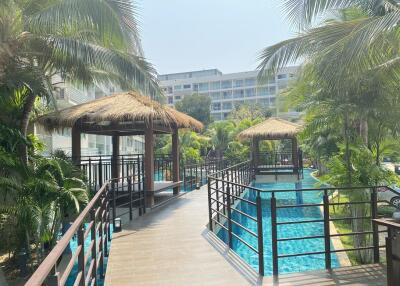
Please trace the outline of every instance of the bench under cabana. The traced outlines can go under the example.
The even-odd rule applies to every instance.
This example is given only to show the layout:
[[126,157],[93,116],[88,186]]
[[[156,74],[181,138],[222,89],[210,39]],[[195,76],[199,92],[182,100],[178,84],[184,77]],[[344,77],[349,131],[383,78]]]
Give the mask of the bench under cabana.
[[[119,140],[121,136],[145,135],[144,167],[144,180],[146,195],[146,207],[154,206],[154,193],[162,189],[173,188],[174,194],[178,194],[180,190],[179,165],[179,145],[178,128],[188,128],[199,132],[203,127],[202,123],[183,113],[154,101],[147,97],[133,91],[104,97],[88,102],[50,113],[39,117],[37,121],[45,127],[49,132],[66,128],[71,128],[72,146],[72,161],[79,166],[81,159],[81,133],[103,135],[112,137],[112,153],[111,168],[112,178],[120,177],[119,162]],[[172,182],[154,182],[154,134],[172,134]]]
[[[302,166],[301,157],[301,152],[298,147],[297,135],[301,129],[300,125],[278,118],[272,117],[239,133],[238,137],[241,139],[250,139],[252,142],[252,163],[255,169],[256,174],[294,174],[298,175]],[[291,140],[291,148],[290,152],[277,152],[276,150],[272,152],[260,152],[260,140]]]

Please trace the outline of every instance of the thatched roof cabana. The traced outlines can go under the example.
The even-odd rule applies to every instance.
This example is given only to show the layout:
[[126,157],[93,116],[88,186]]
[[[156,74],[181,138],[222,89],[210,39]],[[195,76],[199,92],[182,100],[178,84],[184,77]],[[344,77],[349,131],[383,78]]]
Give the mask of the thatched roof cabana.
[[106,135],[111,132],[121,132],[134,131],[136,126],[140,130],[152,121],[155,127],[163,127],[154,131],[160,131],[164,128],[172,130],[174,128],[189,128],[198,131],[203,128],[202,123],[185,114],[167,106],[154,101],[147,97],[143,96],[136,92],[133,91],[104,97],[88,102],[70,107],[41,116],[36,120],[41,124],[49,131],[68,127],[72,127],[76,125],[80,126],[82,131],[86,133],[94,133]]
[[241,139],[254,139],[252,138],[261,139],[268,140],[268,139],[272,140],[277,139],[291,139],[295,137],[301,130],[301,125],[287,121],[283,119],[272,117],[268,119],[239,133],[238,136]]
[[[271,174],[271,172],[276,175],[278,171],[282,173],[282,169],[291,174],[295,174],[299,180],[299,170],[302,166],[301,159],[301,152],[298,147],[296,135],[301,131],[301,125],[297,124],[278,118],[270,118],[239,133],[238,136],[241,139],[252,139],[252,161],[256,174]],[[270,152],[259,152],[259,142],[263,140],[283,140],[287,139],[291,140],[291,153],[283,152],[278,152],[274,151]]]
[[111,167],[112,178],[120,178],[119,149],[119,136],[144,135],[145,139],[144,161],[145,175],[146,205],[151,207],[154,203],[154,193],[155,189],[154,180],[154,135],[159,133],[172,134],[172,170],[173,182],[166,184],[174,188],[174,194],[179,193],[179,143],[178,128],[189,128],[198,132],[204,127],[199,121],[183,113],[154,101],[136,92],[132,91],[112,95],[50,113],[38,118],[37,122],[43,125],[49,131],[70,127],[72,140],[72,158],[75,164],[80,165],[81,155],[81,133],[112,136],[112,156]]

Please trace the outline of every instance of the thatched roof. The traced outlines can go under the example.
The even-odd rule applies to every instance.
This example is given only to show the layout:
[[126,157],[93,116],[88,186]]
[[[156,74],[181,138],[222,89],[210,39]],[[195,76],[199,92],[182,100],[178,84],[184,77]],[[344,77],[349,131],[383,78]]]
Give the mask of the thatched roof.
[[68,127],[73,127],[77,122],[81,125],[92,126],[100,129],[104,126],[114,125],[121,126],[129,124],[134,125],[140,124],[145,127],[151,121],[158,126],[182,128],[189,128],[195,130],[201,130],[203,127],[202,123],[187,115],[172,108],[154,101],[134,91],[116,94],[104,97],[88,102],[70,107],[41,116],[36,120],[48,130],[51,131]]
[[242,139],[256,138],[261,139],[286,139],[295,137],[301,129],[301,125],[296,124],[279,118],[274,118],[272,117],[268,119],[239,133],[238,137]]

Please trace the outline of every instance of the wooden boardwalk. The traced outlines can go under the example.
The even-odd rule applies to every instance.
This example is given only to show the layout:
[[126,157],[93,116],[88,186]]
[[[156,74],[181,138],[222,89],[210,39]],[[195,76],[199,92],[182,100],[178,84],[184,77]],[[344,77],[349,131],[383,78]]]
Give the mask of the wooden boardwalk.
[[302,286],[342,285],[351,286],[385,285],[385,274],[380,266],[374,266],[343,268],[331,272],[321,271],[281,275],[278,283],[274,283],[271,278],[266,277],[262,280],[255,271],[244,263],[212,234],[207,231],[206,224],[208,219],[207,196],[207,190],[204,188],[191,192],[135,220],[128,225],[124,225],[124,230],[113,237],[104,286],[145,285],[261,285]]

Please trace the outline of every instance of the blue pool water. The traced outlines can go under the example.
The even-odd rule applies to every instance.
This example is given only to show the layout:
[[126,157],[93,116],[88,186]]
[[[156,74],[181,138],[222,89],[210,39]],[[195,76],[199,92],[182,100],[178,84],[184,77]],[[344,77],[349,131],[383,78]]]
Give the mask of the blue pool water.
[[[325,269],[325,254],[317,255],[311,255],[283,258],[279,258],[279,273],[301,272],[310,270]],[[262,208],[264,244],[265,275],[272,275],[272,250],[271,227],[271,215],[270,202],[271,194],[265,193],[262,196]],[[305,239],[293,241],[284,241],[278,243],[278,255],[324,251],[324,239]],[[278,225],[278,238],[287,238],[305,236],[323,235],[324,232],[323,223],[309,223],[282,225]],[[309,207],[305,208],[277,209],[277,222],[321,219],[323,216],[319,207]],[[233,250],[254,268],[258,271],[258,255],[233,236]],[[297,200],[295,191],[286,193],[276,193],[277,205],[295,205]],[[267,183],[265,184],[254,184],[255,187],[267,190],[274,190],[295,189],[295,183]],[[257,239],[246,231],[233,224],[233,232],[257,249]],[[303,204],[321,203],[323,194],[319,191],[311,191],[303,193]],[[232,218],[242,225],[257,233],[257,226],[255,222],[233,211]],[[305,170],[302,182],[302,188],[314,188],[317,182],[311,175],[311,170]],[[256,208],[246,203],[242,202],[235,206],[240,210],[256,218]],[[244,194],[244,198],[255,201],[255,193],[248,191]],[[332,267],[340,267],[339,262],[336,255],[332,253]],[[223,229],[217,234],[222,240],[227,241],[226,233]],[[331,244],[331,249],[334,249]]]
[[[74,285],[74,282],[76,278],[78,271],[78,262],[76,259],[73,269],[72,269],[70,274],[65,285],[70,286]],[[73,254],[74,252],[75,254],[77,247],[77,237],[74,237],[70,242],[70,248]],[[85,241],[85,252],[87,252],[90,246],[91,240],[91,235],[89,232],[89,234]],[[104,273],[105,275],[107,264],[107,262],[108,258],[104,256]],[[104,282],[104,279],[99,279],[98,284],[99,286],[103,286]],[[112,225],[110,225],[110,232],[112,238],[113,229]],[[89,263],[90,259],[88,259],[88,262],[86,266],[86,271],[87,271],[89,267]],[[109,254],[110,243],[109,241],[108,246],[108,252]],[[98,273],[97,277],[100,278],[100,273]]]

